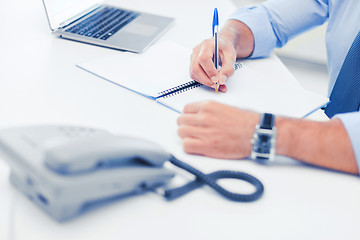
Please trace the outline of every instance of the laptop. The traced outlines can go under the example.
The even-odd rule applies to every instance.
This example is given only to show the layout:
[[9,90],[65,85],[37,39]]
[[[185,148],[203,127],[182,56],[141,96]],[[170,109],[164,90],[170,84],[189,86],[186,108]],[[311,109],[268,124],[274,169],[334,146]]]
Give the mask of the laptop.
[[50,27],[53,33],[61,38],[117,49],[129,51],[138,53],[142,52],[150,45],[170,26],[174,19],[167,17],[116,7],[105,4],[101,1],[97,0],[43,0],[44,5]]

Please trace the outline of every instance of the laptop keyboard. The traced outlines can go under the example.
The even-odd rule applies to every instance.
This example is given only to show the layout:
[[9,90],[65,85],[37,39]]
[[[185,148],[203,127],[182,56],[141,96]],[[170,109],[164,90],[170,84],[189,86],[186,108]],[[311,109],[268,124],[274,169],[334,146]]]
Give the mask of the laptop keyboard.
[[120,9],[108,7],[106,7],[101,10],[80,22],[76,24],[65,30],[67,32],[94,38],[99,39],[106,40],[112,36],[122,28],[139,16],[140,14]]

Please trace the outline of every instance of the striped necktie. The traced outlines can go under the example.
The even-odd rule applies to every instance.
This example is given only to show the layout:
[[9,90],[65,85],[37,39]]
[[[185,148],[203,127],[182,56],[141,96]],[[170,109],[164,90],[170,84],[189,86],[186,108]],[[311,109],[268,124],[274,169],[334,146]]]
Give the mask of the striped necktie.
[[353,112],[359,110],[360,100],[360,32],[359,32],[351,46],[345,59],[336,81],[334,87],[330,96],[330,102],[325,110],[326,115],[330,118],[336,114],[341,113]]

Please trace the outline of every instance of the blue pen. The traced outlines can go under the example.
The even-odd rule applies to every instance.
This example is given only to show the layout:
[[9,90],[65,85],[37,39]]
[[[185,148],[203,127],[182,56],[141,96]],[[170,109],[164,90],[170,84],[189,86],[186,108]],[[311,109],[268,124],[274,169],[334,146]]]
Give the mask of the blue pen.
[[[219,26],[218,13],[217,8],[215,8],[214,11],[212,27],[215,46],[214,55],[214,64],[216,69],[219,70],[219,60],[218,43],[218,24]],[[215,89],[216,92],[218,92],[219,84],[219,80],[214,84],[216,84]]]

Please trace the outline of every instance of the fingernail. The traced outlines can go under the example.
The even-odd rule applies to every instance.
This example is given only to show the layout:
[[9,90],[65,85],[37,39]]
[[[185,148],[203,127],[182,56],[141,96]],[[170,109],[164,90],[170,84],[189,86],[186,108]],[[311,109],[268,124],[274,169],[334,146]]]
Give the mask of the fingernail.
[[214,77],[211,77],[211,81],[214,83],[216,83],[218,81],[216,76],[212,76]]
[[225,75],[222,75],[220,78],[220,84],[223,84],[221,85],[225,84],[228,79],[229,78]]

